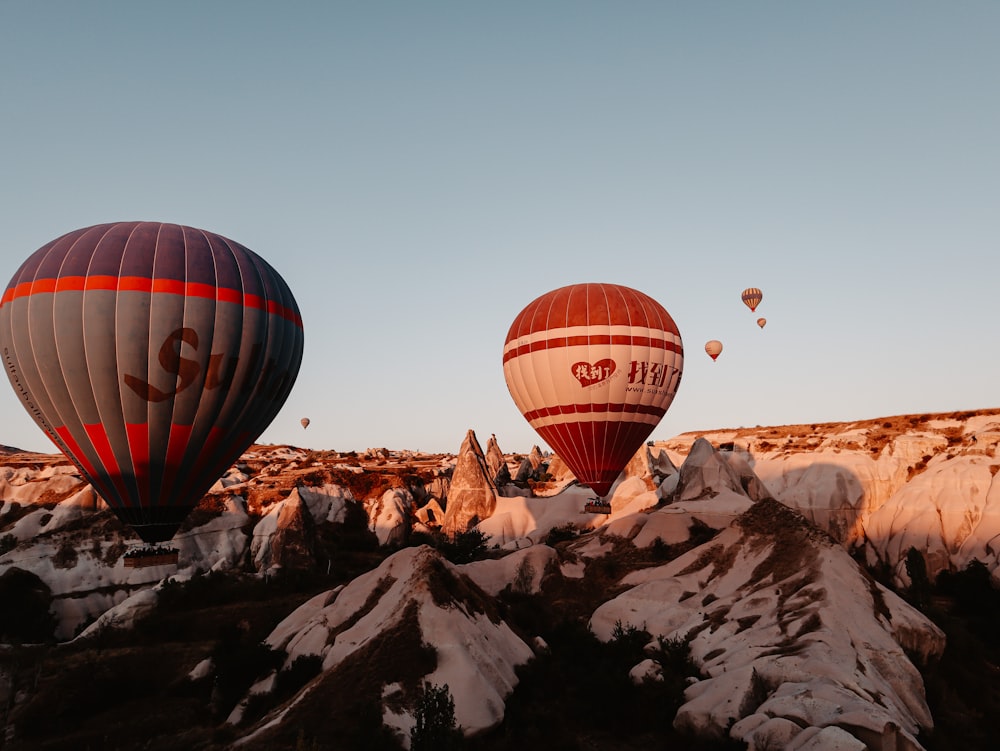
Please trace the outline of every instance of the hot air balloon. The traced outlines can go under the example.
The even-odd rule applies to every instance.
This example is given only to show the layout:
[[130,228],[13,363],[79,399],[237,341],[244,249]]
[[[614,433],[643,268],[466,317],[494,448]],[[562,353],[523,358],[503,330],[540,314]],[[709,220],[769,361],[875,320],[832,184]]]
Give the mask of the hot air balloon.
[[741,297],[743,302],[749,307],[751,311],[755,311],[756,307],[760,304],[763,295],[760,289],[756,288],[747,288],[742,293]]
[[308,418],[301,418],[300,423],[304,429],[308,427],[310,423],[310,419]]
[[710,340],[705,345],[705,352],[715,361],[724,348],[721,342],[717,340]]
[[757,323],[759,327],[763,329],[765,326],[767,322],[766,318],[762,317],[757,319]]
[[[579,481],[604,498],[615,480],[667,411],[680,382],[683,365],[682,339],[672,318],[661,304],[639,291],[612,284],[590,283],[561,287],[537,298],[519,313],[508,331],[503,350],[504,377],[515,403],[530,424],[567,464]],[[598,505],[605,514],[611,510],[604,501]]]
[[7,375],[20,401],[44,432],[75,465],[124,523],[149,545],[168,541],[216,479],[247,449],[273,419],[285,401],[298,374],[304,343],[301,316],[288,286],[269,264],[245,247],[214,233],[173,224],[120,222],[79,229],[55,239],[31,255],[14,274],[0,302],[0,339]]

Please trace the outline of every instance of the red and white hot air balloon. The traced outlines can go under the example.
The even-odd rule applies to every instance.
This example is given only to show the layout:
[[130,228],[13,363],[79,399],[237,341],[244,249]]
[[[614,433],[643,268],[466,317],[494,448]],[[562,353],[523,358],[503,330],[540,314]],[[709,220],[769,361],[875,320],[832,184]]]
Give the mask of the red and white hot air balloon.
[[755,311],[762,300],[762,291],[758,288],[746,288],[742,293],[741,298],[745,305],[749,307],[751,311]]
[[705,352],[715,361],[724,348],[721,342],[717,340],[710,340],[705,345]]
[[520,312],[510,327],[502,353],[505,381],[518,408],[536,431],[568,465],[578,480],[603,498],[609,492],[615,480],[667,411],[679,385],[683,367],[683,344],[675,322],[662,305],[640,291],[613,284],[591,283],[565,286],[538,297]]
[[56,446],[64,452],[119,517],[147,543],[168,541],[217,478],[244,452],[278,414],[296,379],[304,350],[301,314],[287,285],[270,265],[244,246],[213,233],[179,225],[150,222],[119,222],[80,229],[53,240],[30,256],[14,274],[0,302],[0,345],[7,374],[23,406]]

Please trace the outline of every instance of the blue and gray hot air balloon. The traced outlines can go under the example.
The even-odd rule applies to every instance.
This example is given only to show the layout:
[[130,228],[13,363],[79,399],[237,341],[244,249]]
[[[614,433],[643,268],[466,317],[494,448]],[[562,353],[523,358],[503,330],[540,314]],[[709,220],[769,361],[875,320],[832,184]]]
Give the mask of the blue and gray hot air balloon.
[[52,241],[31,255],[13,276],[0,302],[0,345],[9,381],[29,414],[122,519],[148,544],[171,539],[189,512],[226,469],[253,443],[278,413],[297,378],[304,346],[302,319],[289,287],[270,265],[246,247],[211,232],[173,224],[120,222],[79,229]]

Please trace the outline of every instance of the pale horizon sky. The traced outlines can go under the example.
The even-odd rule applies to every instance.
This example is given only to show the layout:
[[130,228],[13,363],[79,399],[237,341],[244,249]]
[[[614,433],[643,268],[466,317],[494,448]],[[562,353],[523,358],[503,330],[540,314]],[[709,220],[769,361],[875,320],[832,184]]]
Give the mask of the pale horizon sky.
[[[772,2],[288,2],[0,2],[0,127],[4,136],[0,276],[4,285],[27,256],[53,238],[80,227],[121,220],[172,221],[221,233],[265,257],[288,282],[303,313],[306,340],[302,370],[286,406],[258,441],[344,451],[375,447],[456,453],[470,427],[484,444],[492,432],[508,453],[544,445],[517,411],[504,383],[500,354],[509,325],[524,306],[550,289],[588,280],[629,285],[658,299],[676,320],[685,344],[685,370],[675,401],[651,438],[731,427],[823,422],[998,407],[1000,241],[1000,3],[907,1],[814,3]],[[56,451],[7,387],[2,385],[0,443],[38,451]],[[750,285],[765,292],[757,314],[743,306],[739,293]],[[710,338],[726,348],[715,363],[702,350]]]

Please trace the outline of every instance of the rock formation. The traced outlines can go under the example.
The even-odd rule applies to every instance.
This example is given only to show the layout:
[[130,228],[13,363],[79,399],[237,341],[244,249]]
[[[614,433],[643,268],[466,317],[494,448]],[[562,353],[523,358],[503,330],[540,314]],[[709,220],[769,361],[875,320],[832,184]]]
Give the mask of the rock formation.
[[495,509],[498,494],[496,486],[491,479],[491,473],[474,431],[469,429],[458,454],[448,493],[448,501],[444,519],[442,523],[442,530],[445,534],[452,535],[466,532],[480,521],[489,518]]
[[539,447],[535,445],[521,463],[514,479],[515,483],[525,484],[530,480],[538,480],[540,476],[545,470],[547,465]]
[[506,485],[512,481],[506,459],[499,447],[495,434],[493,434],[488,441],[485,456],[486,463],[489,473],[488,475],[492,480],[496,488],[501,489]]
[[312,570],[316,567],[315,548],[315,523],[307,506],[296,489],[293,493],[281,506],[277,519],[276,528],[270,540],[270,566],[290,570]]
[[930,577],[943,570],[959,571],[975,559],[985,564],[1000,580],[1000,549],[989,542],[1000,537],[1000,486],[994,481],[1000,462],[1000,409],[936,415],[907,415],[845,423],[754,428],[683,435],[662,444],[674,456],[685,456],[699,438],[736,445],[732,455],[741,455],[773,497],[794,508],[847,547],[862,549],[870,562],[889,566],[900,584],[906,584],[905,555],[911,546],[924,553]]
[[[891,592],[874,583],[845,551],[865,554],[871,564],[888,564],[905,584],[904,560],[911,545],[925,556],[930,576],[980,560],[997,576],[1000,532],[1000,409],[973,414],[900,417],[846,424],[739,429],[681,437],[641,449],[612,491],[612,515],[582,513],[588,493],[555,456],[548,468],[555,478],[518,497],[498,497],[489,463],[470,430],[456,459],[372,450],[370,460],[302,467],[303,453],[288,447],[256,447],[214,488],[173,543],[180,551],[178,566],[126,570],[120,560],[132,536],[63,461],[6,457],[0,464],[0,575],[21,568],[48,588],[59,641],[106,628],[130,628],[155,608],[159,582],[175,574],[180,581],[204,571],[244,571],[248,560],[262,574],[276,565],[310,567],[308,527],[356,520],[359,534],[391,548],[406,543],[411,523],[446,522],[451,535],[476,527],[490,538],[491,558],[457,568],[429,548],[403,548],[377,569],[303,605],[270,638],[295,656],[321,655],[325,670],[310,687],[363,674],[380,685],[385,721],[404,735],[413,719],[411,701],[418,679],[450,682],[460,725],[485,729],[502,717],[514,667],[531,657],[524,642],[511,640],[489,599],[508,585],[543,598],[542,575],[582,578],[588,561],[610,555],[608,569],[623,568],[638,547],[648,556],[685,555],[622,577],[590,618],[593,631],[606,640],[619,621],[667,638],[687,639],[703,676],[690,686],[676,724],[701,736],[729,735],[753,749],[873,748],[920,749],[917,733],[932,726],[916,664],[935,660],[944,646],[941,632]],[[322,713],[322,691],[308,688],[261,726],[234,729],[248,749],[265,748],[276,733],[294,733],[296,711]],[[631,671],[636,680],[657,677],[650,663],[640,663]],[[404,478],[422,462],[421,488]],[[540,451],[521,464],[544,468]],[[407,486],[382,491],[394,476]],[[347,485],[367,500],[363,508]],[[401,664],[420,669],[398,674]]]
[[384,546],[399,546],[405,544],[412,528],[411,513],[413,505],[413,498],[410,492],[404,488],[394,488],[385,491],[382,495],[366,504],[366,509],[369,519],[370,528],[375,534],[380,544]]
[[[517,683],[515,668],[531,659],[533,652],[498,615],[488,596],[456,567],[427,546],[403,549],[384,561],[380,567],[355,579],[340,591],[321,594],[294,611],[277,626],[266,643],[287,653],[286,666],[305,654],[321,656],[324,672],[321,681],[343,681],[340,668],[370,657],[372,648],[378,648],[380,664],[412,665],[417,657],[411,650],[422,649],[428,653],[420,659],[422,679],[434,685],[448,685],[453,696],[456,722],[468,733],[494,726],[504,715],[504,700]],[[414,689],[420,682],[412,677],[402,681],[390,672],[374,679],[383,681],[384,722],[406,737],[413,724]],[[295,717],[297,712],[322,711],[308,695],[288,709],[283,719],[284,732],[294,740]],[[274,747],[266,722],[244,747],[251,749]],[[388,633],[396,637],[386,641]]]
[[934,725],[923,694],[922,679],[903,648],[919,644],[923,660],[939,657],[944,648],[944,635],[926,618],[868,577],[840,545],[779,502],[767,498],[754,504],[714,539],[661,567],[634,572],[621,581],[631,589],[596,609],[590,626],[601,638],[609,638],[616,624],[633,624],[658,638],[690,640],[692,655],[706,677],[689,688],[674,725],[703,737],[729,735],[759,749],[787,743],[805,728],[836,728],[859,741],[880,736],[891,723],[899,728],[898,734],[916,749],[919,730]]

